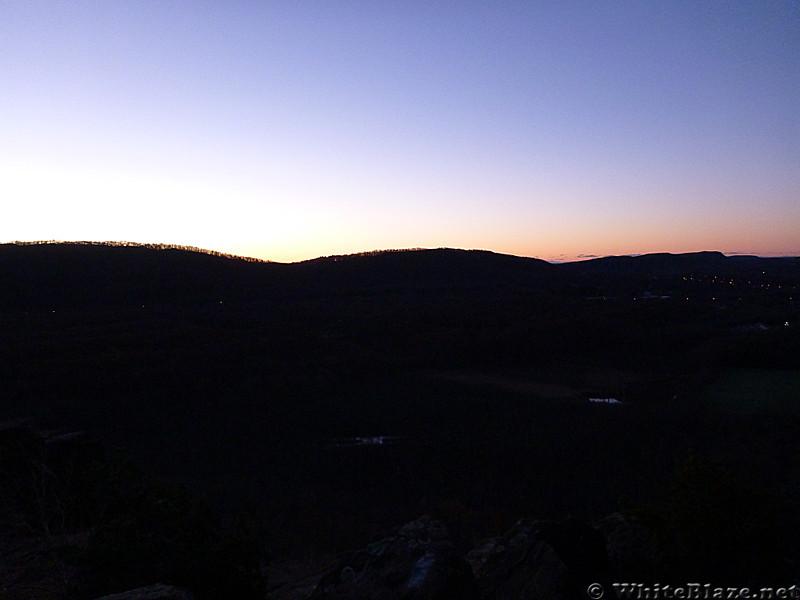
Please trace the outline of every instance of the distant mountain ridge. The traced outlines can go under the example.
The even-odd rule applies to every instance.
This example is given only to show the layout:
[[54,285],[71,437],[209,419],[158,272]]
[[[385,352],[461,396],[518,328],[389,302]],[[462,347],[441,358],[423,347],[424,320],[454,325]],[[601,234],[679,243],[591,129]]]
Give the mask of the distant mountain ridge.
[[657,253],[634,256],[612,256],[577,262],[561,264],[562,273],[578,279],[619,278],[639,278],[646,277],[662,279],[686,276],[712,276],[745,279],[760,279],[768,273],[780,279],[797,281],[800,270],[800,258],[796,257],[773,258],[748,255],[727,256],[721,252],[713,251],[702,251],[682,254]]
[[0,305],[17,307],[82,304],[137,304],[162,301],[199,302],[252,299],[280,292],[303,294],[321,290],[332,291],[362,288],[464,287],[506,285],[536,289],[551,285],[577,284],[584,280],[639,277],[671,277],[687,273],[740,274],[768,268],[784,273],[796,273],[800,262],[797,258],[763,258],[747,256],[726,256],[720,252],[668,253],[605,257],[576,262],[554,264],[540,259],[515,256],[488,251],[444,248],[376,251],[349,255],[323,257],[295,263],[276,263],[177,246],[110,243],[13,243],[0,245]]

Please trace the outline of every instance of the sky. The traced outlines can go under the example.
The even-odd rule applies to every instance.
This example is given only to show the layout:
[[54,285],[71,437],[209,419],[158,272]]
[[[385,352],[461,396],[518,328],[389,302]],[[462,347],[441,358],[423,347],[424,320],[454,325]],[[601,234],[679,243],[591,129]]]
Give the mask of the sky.
[[300,0],[174,1],[2,0],[0,14],[0,241],[79,240],[172,243],[285,262],[378,249],[428,247],[477,248],[550,260],[571,260],[600,255],[712,250],[768,256],[800,254],[800,1],[708,1]]

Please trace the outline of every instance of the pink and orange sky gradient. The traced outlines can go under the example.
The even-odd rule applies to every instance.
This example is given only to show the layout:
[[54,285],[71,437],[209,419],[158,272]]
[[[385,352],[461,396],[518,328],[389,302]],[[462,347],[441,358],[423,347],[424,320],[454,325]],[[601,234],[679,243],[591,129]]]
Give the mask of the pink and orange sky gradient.
[[800,255],[800,3],[793,1],[445,2],[397,1],[67,1],[10,0],[0,4],[0,240],[119,240],[181,244],[280,261],[387,248],[430,247],[478,248],[556,261],[597,255],[710,250],[763,255]]

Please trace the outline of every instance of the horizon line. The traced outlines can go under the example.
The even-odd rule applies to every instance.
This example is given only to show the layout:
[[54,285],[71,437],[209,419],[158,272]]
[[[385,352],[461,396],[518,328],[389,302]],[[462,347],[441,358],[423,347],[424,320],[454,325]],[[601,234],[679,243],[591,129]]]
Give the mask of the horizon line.
[[530,255],[514,254],[483,248],[471,248],[448,246],[426,247],[388,248],[337,254],[328,254],[287,262],[184,244],[157,242],[138,242],[126,240],[50,240],[13,240],[0,242],[0,245],[17,245],[22,246],[45,245],[79,245],[121,247],[142,247],[154,249],[174,249],[254,262],[281,264],[294,264],[329,258],[340,258],[352,256],[364,256],[388,253],[439,250],[455,250],[485,252],[521,258],[532,258],[554,264],[563,264],[609,258],[636,257],[661,254],[676,255],[711,253],[718,253],[728,257],[785,258],[800,258],[800,253],[775,253],[761,254],[754,252],[707,250],[700,250],[684,252],[657,251],[651,252],[611,254],[597,254],[581,253],[572,258],[568,258],[563,254],[543,259],[541,255]]

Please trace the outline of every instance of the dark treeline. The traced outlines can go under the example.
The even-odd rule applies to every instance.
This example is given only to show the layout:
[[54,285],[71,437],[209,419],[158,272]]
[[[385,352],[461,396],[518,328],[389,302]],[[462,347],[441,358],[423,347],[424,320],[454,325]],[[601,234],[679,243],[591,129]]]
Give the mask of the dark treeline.
[[199,253],[251,262],[271,262],[258,258],[241,256],[193,246],[176,244],[150,243],[144,243],[125,241],[70,241],[48,240],[38,240],[36,241],[19,241],[11,242],[11,244],[20,246],[53,245],[66,246],[73,245],[104,246],[107,247],[141,247],[156,250],[180,250]]

